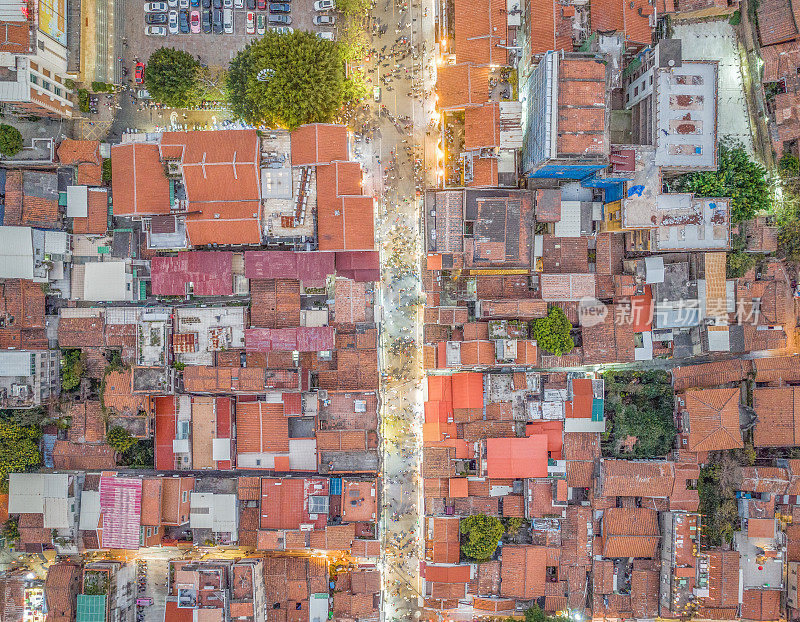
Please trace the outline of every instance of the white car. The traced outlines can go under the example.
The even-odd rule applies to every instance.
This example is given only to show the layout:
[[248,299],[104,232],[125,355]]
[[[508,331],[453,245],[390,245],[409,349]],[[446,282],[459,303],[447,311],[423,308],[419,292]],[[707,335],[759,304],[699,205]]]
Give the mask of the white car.
[[177,8],[178,6],[178,0],[168,0],[168,4],[170,8]]
[[333,41],[335,37],[333,32],[318,32],[316,33],[318,37],[319,38],[324,40]]
[[333,26],[335,23],[335,16],[327,14],[321,15],[315,15],[312,20],[314,25],[323,26]]
[[179,8],[184,9],[189,9],[190,4],[190,0],[179,0]]
[[152,12],[156,13],[161,12],[168,12],[168,6],[167,2],[159,1],[157,2],[146,2],[144,5],[144,13]]
[[293,28],[288,26],[280,26],[276,27],[272,27],[271,29],[279,34],[289,34],[293,33]]
[[235,8],[244,8],[244,0],[234,0],[234,4]]
[[234,6],[233,0],[223,0],[223,8],[228,8],[232,9]]
[[233,34],[234,30],[233,17],[233,10],[230,8],[225,8],[223,11],[223,20],[224,32],[227,34]]
[[178,17],[178,12],[174,10],[170,10],[168,18],[169,32],[171,34],[176,34],[179,32]]
[[167,33],[167,28],[163,26],[153,25],[149,25],[145,27],[145,34],[155,36],[165,36]]
[[336,7],[335,0],[316,0],[314,3],[314,10],[319,11],[334,10]]
[[254,12],[247,12],[246,17],[246,34],[251,35],[255,34],[256,30],[255,23],[255,16]]

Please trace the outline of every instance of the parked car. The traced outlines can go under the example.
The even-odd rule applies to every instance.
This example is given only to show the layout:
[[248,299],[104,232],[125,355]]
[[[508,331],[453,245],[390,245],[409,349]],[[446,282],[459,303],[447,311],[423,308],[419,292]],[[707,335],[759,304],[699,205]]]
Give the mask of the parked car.
[[320,26],[333,26],[335,23],[335,16],[328,14],[322,14],[313,16],[313,24]]
[[247,12],[246,17],[246,34],[250,35],[255,34],[255,14],[252,12]]
[[163,26],[145,26],[145,34],[153,36],[165,36],[167,33],[167,28]]
[[244,0],[234,0],[234,4],[235,8],[244,8]]
[[178,0],[168,0],[168,6],[171,8],[177,8],[178,6]]
[[136,84],[143,84],[144,78],[145,65],[141,62],[137,62],[135,66],[135,70],[134,77]]
[[247,9],[252,11],[255,10],[257,5],[256,0],[246,0],[246,3]]
[[211,11],[208,9],[203,9],[201,18],[202,26],[202,31],[207,34],[212,32],[212,26]]
[[233,5],[233,0],[223,0],[223,8],[233,8],[234,4]]
[[148,91],[145,89],[139,89],[137,92],[137,97],[140,99],[150,99],[150,95]]
[[316,0],[314,3],[314,10],[319,11],[334,10],[336,7],[335,0]]
[[223,31],[223,14],[222,9],[213,9],[213,17],[212,21],[213,25],[213,32],[216,34],[221,34]]
[[318,32],[316,33],[318,37],[319,38],[325,40],[333,41],[335,38],[334,33],[329,31],[325,31],[327,32]]
[[267,1],[265,0],[257,0],[257,5],[259,10],[264,11],[262,10],[266,10],[267,6]]
[[293,28],[292,28],[288,26],[276,26],[271,29],[279,34],[290,34],[293,32]]
[[222,9],[222,0],[212,0],[213,2],[213,8],[216,9]]
[[168,6],[167,2],[158,1],[156,2],[146,2],[144,5],[144,10],[146,13],[153,12],[168,12]]
[[176,34],[179,32],[178,17],[178,12],[175,10],[171,10],[169,13],[169,30],[170,34]]
[[212,5],[212,4],[211,0],[202,0],[201,5],[202,3],[202,8],[206,9],[210,9]]
[[224,30],[226,34],[233,34],[234,30],[233,17],[233,10],[229,8],[223,9],[223,18]]
[[189,22],[189,12],[185,10],[179,11],[179,29],[182,34],[188,34],[191,30]]
[[190,5],[190,0],[179,0],[179,8],[182,9],[188,9]]
[[201,29],[200,12],[196,10],[192,10],[190,16],[190,24],[191,32],[195,34],[200,33]]
[[269,11],[272,13],[291,13],[291,5],[287,3],[269,3]]
[[145,24],[162,25],[166,25],[168,20],[166,13],[147,13],[145,16]]
[[256,30],[258,35],[264,35],[266,32],[266,20],[263,14],[259,13],[257,16],[257,23]]
[[292,19],[290,16],[283,14],[273,14],[271,13],[268,18],[269,24],[279,24],[288,25],[292,23]]

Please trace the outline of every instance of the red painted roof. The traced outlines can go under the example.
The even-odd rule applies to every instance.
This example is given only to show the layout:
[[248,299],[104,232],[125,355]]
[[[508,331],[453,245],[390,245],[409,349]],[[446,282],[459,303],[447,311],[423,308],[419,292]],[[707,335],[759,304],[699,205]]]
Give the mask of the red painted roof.
[[541,434],[547,436],[547,447],[550,457],[557,460],[562,458],[563,440],[563,424],[559,421],[538,421],[526,424],[526,436]]
[[571,418],[591,418],[592,414],[593,395],[592,384],[592,380],[587,378],[572,379],[572,386],[573,396],[571,409],[567,411],[567,416]]
[[138,549],[140,540],[140,528],[142,485],[141,478],[126,478],[114,476],[101,476],[100,483],[100,505],[103,527],[101,547],[105,548],[126,549]]
[[175,398],[170,396],[155,397],[155,462],[156,470],[172,470],[175,466],[174,462],[173,443],[176,431],[176,409]]
[[337,275],[346,277],[357,282],[370,282],[380,280],[380,263],[378,251],[342,251],[335,253],[336,257],[335,261],[336,271]]
[[364,196],[361,189],[362,173],[360,164],[356,162],[337,162],[317,167],[317,224],[319,249],[339,251],[348,250],[374,250],[374,199],[369,196]]
[[186,294],[186,283],[193,283],[193,294],[204,296],[231,295],[233,291],[232,263],[233,253],[222,251],[190,251],[171,257],[156,256],[151,260],[152,290],[154,295],[182,296]]
[[[221,439],[231,439],[232,420],[231,413],[231,397],[216,397],[216,438]],[[215,468],[224,470],[232,468],[231,460],[217,460]]]
[[520,438],[492,438],[486,439],[487,463],[487,475],[491,478],[517,478],[546,477],[548,460],[547,454],[548,444],[548,437],[543,434]]
[[333,253],[321,252],[264,251],[245,251],[245,277],[253,279],[297,279],[307,286],[314,287],[324,286],[327,276],[335,273],[334,263],[335,259]]
[[429,401],[442,401],[452,403],[453,399],[452,382],[452,376],[427,376],[428,396]]
[[630,298],[633,323],[633,332],[638,333],[651,331],[652,327],[653,313],[653,303],[651,289],[651,285],[644,285],[644,294],[632,296]]
[[316,352],[335,349],[335,328],[328,326],[321,327],[302,327],[281,329],[259,328],[253,328],[245,329],[245,346],[247,351],[259,351],[263,352],[278,351]]
[[478,372],[455,373],[452,377],[453,408],[458,409],[471,409],[483,407],[483,375]]

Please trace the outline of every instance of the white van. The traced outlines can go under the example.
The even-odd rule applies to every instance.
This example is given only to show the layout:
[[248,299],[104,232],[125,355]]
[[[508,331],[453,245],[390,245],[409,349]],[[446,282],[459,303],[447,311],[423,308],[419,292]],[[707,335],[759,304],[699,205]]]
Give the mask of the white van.
[[230,8],[225,8],[223,11],[223,16],[224,32],[227,34],[233,34],[234,30],[233,19],[233,10]]

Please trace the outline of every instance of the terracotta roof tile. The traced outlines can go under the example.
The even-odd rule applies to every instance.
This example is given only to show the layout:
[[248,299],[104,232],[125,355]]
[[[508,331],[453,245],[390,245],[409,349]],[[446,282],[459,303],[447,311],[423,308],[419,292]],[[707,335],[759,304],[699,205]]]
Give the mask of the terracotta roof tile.
[[[738,359],[718,361],[693,365],[673,367],[672,371],[673,385],[677,392],[689,388],[708,388],[742,380],[746,377],[749,370],[749,362]],[[759,359],[764,361],[768,361],[773,359]]]
[[100,156],[100,142],[91,140],[75,140],[67,138],[60,143],[57,149],[57,155],[60,162],[66,165],[76,164],[84,162],[97,164],[101,164],[102,160]]
[[490,67],[477,67],[468,63],[459,63],[454,65],[447,65],[438,69],[436,90],[439,97],[438,107],[443,110],[463,108],[467,106],[476,106],[481,105],[488,101],[490,96],[489,83]]
[[347,160],[348,156],[347,149],[347,128],[342,125],[316,123],[300,126],[291,132],[291,157],[293,166],[303,166],[327,164],[337,160]]
[[79,234],[105,234],[108,228],[108,195],[106,189],[97,189],[93,188],[88,191],[87,208],[87,216],[73,218],[73,232]]
[[739,424],[739,405],[740,389],[708,389],[688,391],[684,393],[685,409],[690,421],[689,451],[704,451],[739,448],[743,446]]
[[711,550],[706,553],[708,560],[708,571],[709,575],[708,582],[709,596],[702,599],[703,605],[709,607],[736,607],[739,602],[739,553],[735,551]]
[[778,589],[746,589],[743,593],[743,598],[741,606],[741,615],[743,619],[762,621],[775,621],[781,619],[781,608],[780,603],[781,591]]
[[507,61],[507,50],[503,47],[507,39],[507,24],[506,7],[502,0],[494,0],[484,3],[477,3],[466,0],[457,0],[455,4],[455,52],[458,62],[470,62],[479,65],[493,64],[498,65],[505,65]]
[[568,8],[555,0],[532,0],[530,6],[531,19],[527,20],[530,29],[528,39],[531,55],[540,55],[550,50],[561,51],[572,51],[573,47],[572,38],[572,18],[566,14]]
[[103,396],[104,407],[121,415],[134,416],[138,414],[145,404],[145,397],[141,395],[132,393],[132,368],[127,368],[122,371],[112,371],[105,376],[105,390]]
[[759,4],[756,12],[759,38],[763,47],[796,39],[799,33],[792,2],[788,0],[768,0]]
[[603,556],[608,557],[655,557],[660,538],[660,532],[658,522],[658,515],[657,511],[641,508],[611,508],[604,511],[602,536],[603,546]]
[[753,393],[753,405],[757,416],[757,420],[754,432],[754,442],[757,447],[773,446],[771,447],[792,446],[800,445],[800,387],[785,387],[775,388],[768,387],[764,388],[756,388]]
[[75,618],[76,598],[79,588],[81,573],[80,567],[76,564],[65,562],[61,562],[49,566],[45,583],[45,595],[48,611],[47,618],[56,622],[69,622]]
[[112,147],[111,154],[113,174],[112,179],[112,188],[114,199],[114,214],[120,216],[166,214],[170,211],[169,196],[169,186],[160,157],[158,146],[153,144],[131,143],[124,145],[116,145]]
[[236,409],[237,437],[237,453],[264,452],[272,452],[285,453],[289,451],[289,436],[288,419],[284,414],[284,403],[246,402],[238,402]]
[[675,478],[675,468],[673,462],[618,460],[611,460],[607,459],[602,461],[602,491],[605,496],[654,497],[669,497],[672,492]]
[[[464,149],[469,150],[480,149],[500,146],[500,115],[498,102],[487,102],[483,106],[468,108],[465,112]],[[472,2],[467,2],[470,6],[479,8],[483,5]],[[467,0],[459,0],[463,5]]]
[[60,348],[70,348],[101,347],[105,345],[104,336],[104,321],[102,317],[61,317],[59,321],[58,330],[58,340]]
[[505,545],[503,549],[501,572],[501,595],[517,598],[519,600],[527,600],[540,597],[545,595],[546,581],[546,568],[548,564],[548,547],[529,545]]
[[116,465],[114,449],[105,443],[92,445],[79,444],[64,440],[57,440],[52,452],[54,468],[70,470],[111,469]]

